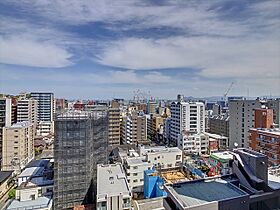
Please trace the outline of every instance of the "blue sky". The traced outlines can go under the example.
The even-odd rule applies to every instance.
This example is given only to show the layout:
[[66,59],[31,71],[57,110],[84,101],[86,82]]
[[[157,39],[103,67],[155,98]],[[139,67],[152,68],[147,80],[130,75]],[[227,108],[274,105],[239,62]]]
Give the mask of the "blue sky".
[[139,89],[155,97],[166,98],[175,98],[177,93],[181,93],[190,96],[222,96],[232,81],[235,83],[229,95],[245,95],[249,92],[250,96],[267,95],[280,95],[280,1],[234,0],[210,0],[206,1],[192,0],[179,0],[175,1],[161,0],[121,0],[117,1],[109,0],[85,0],[81,1],[71,0],[2,0],[0,4],[0,92],[15,94],[24,91],[53,91],[57,97],[88,99],[110,99],[114,97],[132,98],[134,90]]

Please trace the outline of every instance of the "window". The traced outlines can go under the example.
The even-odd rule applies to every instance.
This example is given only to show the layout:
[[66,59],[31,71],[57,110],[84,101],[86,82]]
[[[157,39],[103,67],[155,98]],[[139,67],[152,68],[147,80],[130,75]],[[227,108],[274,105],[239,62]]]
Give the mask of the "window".
[[137,176],[138,174],[137,173],[133,173],[133,176]]
[[135,183],[137,183],[139,181],[136,179],[132,181]]
[[138,169],[138,166],[134,166],[133,169]]
[[181,155],[176,155],[176,160],[180,160],[181,159]]

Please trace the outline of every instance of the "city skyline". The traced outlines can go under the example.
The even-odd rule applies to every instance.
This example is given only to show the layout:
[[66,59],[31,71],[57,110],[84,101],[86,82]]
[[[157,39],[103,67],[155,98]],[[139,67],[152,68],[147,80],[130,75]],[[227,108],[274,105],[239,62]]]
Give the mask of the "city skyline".
[[280,65],[279,61],[280,47],[279,37],[280,33],[280,1],[224,1],[220,0],[206,1],[123,1],[117,2],[109,1],[50,1],[31,2],[27,1],[0,1],[0,88],[1,92],[14,94],[24,91],[41,91],[54,92],[57,97],[86,99],[91,98],[105,99],[118,98],[133,98],[133,91],[139,89],[156,97],[174,99],[178,92],[188,96],[200,97],[207,96],[222,96],[232,81],[234,85],[229,95],[257,96],[262,95],[279,96],[280,82]]

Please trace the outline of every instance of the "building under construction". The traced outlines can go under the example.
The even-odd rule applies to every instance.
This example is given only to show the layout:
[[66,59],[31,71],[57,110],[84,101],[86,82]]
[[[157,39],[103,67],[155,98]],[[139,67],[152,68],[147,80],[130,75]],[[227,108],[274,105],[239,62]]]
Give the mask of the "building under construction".
[[73,209],[74,206],[94,203],[97,175],[97,164],[107,163],[107,143],[108,121],[107,111],[94,110],[90,112],[82,111],[70,111],[57,115],[55,119],[55,134],[54,157],[55,164],[54,173],[54,209]]

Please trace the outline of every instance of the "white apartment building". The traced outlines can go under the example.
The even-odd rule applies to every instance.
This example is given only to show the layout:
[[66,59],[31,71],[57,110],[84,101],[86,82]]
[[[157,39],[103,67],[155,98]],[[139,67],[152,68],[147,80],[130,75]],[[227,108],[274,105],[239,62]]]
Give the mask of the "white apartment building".
[[49,122],[41,121],[38,124],[37,131],[37,135],[40,136],[48,136],[49,134],[53,134],[54,132],[54,127],[53,122]]
[[98,164],[97,167],[97,184],[96,207],[97,210],[127,210],[131,209],[131,192],[123,169],[121,164],[112,164],[106,165]]
[[143,192],[144,180],[144,171],[147,170],[152,169],[153,165],[153,163],[149,163],[146,159],[147,158],[143,156],[141,157],[128,157],[124,159],[124,167],[129,185],[133,192]]
[[181,100],[181,101],[172,102],[171,105],[171,113],[170,134],[170,143],[176,145],[177,143],[178,136],[180,135],[182,131],[188,131],[193,132],[200,133],[205,131],[205,105],[201,102],[185,102]]
[[8,126],[3,128],[3,136],[2,157],[3,155],[2,162],[2,170],[14,170],[19,171],[25,167],[27,163],[29,163],[34,157],[34,141],[33,124],[29,122],[21,122]]
[[255,115],[254,110],[257,108],[261,108],[262,104],[266,102],[265,101],[257,100],[248,100],[242,99],[244,100],[230,100],[229,103],[229,116],[230,114],[229,123],[229,148],[232,149],[235,147],[234,144],[237,143],[239,147],[243,147],[248,148],[249,146],[249,129],[254,127],[254,117]]
[[208,153],[209,143],[209,137],[204,133],[197,133],[184,131],[180,134],[178,138],[178,142],[177,144],[179,149],[180,149],[186,153],[189,154],[198,154],[196,155],[206,154]]
[[154,167],[158,169],[171,169],[180,167],[182,163],[182,152],[179,148],[175,147],[171,148],[167,148],[162,146],[160,147],[151,147],[139,146],[139,151],[137,152],[134,150],[130,150],[128,155],[123,153],[120,154],[122,161],[127,177],[129,185],[133,192],[143,192],[144,180],[144,171],[152,169]]
[[17,122],[30,121],[28,122],[34,123],[35,127],[37,127],[38,121],[38,103],[36,100],[32,99],[19,99],[17,105]]
[[140,146],[140,156],[145,156],[148,163],[152,163],[155,168],[164,169],[170,169],[180,167],[182,163],[182,151],[177,147],[166,147],[162,146],[156,147],[150,147]]

